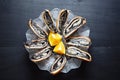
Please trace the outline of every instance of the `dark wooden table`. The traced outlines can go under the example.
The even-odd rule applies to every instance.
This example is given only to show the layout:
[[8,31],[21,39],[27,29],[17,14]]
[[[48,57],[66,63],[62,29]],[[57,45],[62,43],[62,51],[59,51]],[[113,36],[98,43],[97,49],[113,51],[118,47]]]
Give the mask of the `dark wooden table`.
[[[120,0],[0,0],[0,80],[51,80],[120,80]],[[87,26],[91,27],[91,32],[90,36],[92,39],[93,43],[89,50],[89,51],[93,57],[93,61],[89,63],[84,62],[80,68],[78,69],[73,70],[66,74],[61,74],[54,76],[53,76],[46,71],[39,70],[37,66],[32,62],[30,61],[28,57],[28,53],[25,49],[22,43],[26,41],[25,34],[28,28],[27,25],[28,20],[31,18],[33,19],[39,16],[40,13],[45,9],[52,9],[57,7],[58,8],[64,8],[72,10],[76,15],[80,15],[87,18]]]

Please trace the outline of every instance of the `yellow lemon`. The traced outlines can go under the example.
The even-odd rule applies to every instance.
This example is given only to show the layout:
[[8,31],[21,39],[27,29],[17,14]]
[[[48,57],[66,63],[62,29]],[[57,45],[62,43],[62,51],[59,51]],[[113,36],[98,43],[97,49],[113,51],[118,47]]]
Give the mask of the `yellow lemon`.
[[62,41],[60,42],[58,42],[60,43],[56,45],[53,51],[54,52],[60,54],[65,54],[65,47]]
[[60,34],[51,32],[50,33],[48,37],[48,40],[51,46],[55,46],[56,45],[62,40],[62,36]]

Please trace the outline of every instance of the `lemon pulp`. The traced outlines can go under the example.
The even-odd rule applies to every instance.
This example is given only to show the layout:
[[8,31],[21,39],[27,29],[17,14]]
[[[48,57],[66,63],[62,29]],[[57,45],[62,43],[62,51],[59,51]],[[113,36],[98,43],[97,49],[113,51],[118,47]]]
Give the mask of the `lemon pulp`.
[[60,54],[65,54],[65,46],[63,42],[62,41],[62,36],[60,34],[56,33],[50,32],[48,38],[49,43],[51,46],[55,46],[53,50],[53,52]]

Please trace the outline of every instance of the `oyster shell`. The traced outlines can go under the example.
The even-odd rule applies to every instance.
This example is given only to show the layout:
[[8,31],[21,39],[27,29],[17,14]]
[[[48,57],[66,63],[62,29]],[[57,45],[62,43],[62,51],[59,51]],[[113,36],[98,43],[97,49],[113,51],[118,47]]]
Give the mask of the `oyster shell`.
[[64,9],[62,10],[61,10],[58,16],[58,20],[56,22],[56,26],[58,30],[61,34],[63,33],[63,29],[66,27],[64,25],[66,24],[68,16],[68,12],[69,14],[68,10]]
[[65,28],[63,32],[63,33],[66,39],[68,37],[76,31],[86,23],[86,19],[82,18],[84,17],[76,16],[78,17],[73,18],[70,22]]
[[31,61],[36,62],[38,62],[46,59],[50,57],[52,53],[52,50],[51,52],[50,47],[47,47],[43,49],[36,53],[30,55],[30,57]]
[[59,56],[55,61],[51,67],[50,70],[51,74],[56,74],[60,72],[64,67],[66,63],[66,61],[67,61],[65,56]]
[[32,40],[32,42],[24,45],[26,49],[42,49],[48,46],[49,46],[49,45],[46,39],[40,39],[36,40]]
[[69,46],[75,46],[79,48],[81,48],[85,50],[87,50],[91,44],[91,42],[90,38],[83,36],[73,36],[75,37],[70,37],[68,38],[69,42],[68,40],[66,44]]
[[45,38],[47,33],[47,32],[43,30],[43,29],[38,26],[36,25],[38,24],[33,24],[32,20],[30,19],[28,24],[29,24],[30,29],[35,33],[33,34],[35,34],[40,38]]
[[74,57],[82,60],[89,61],[90,63],[91,59],[91,55],[89,53],[82,50],[76,47],[71,46],[67,48],[67,50],[66,55],[70,57]]
[[42,14],[42,17],[46,25],[51,32],[57,32],[57,29],[54,25],[53,18],[52,18],[49,10],[45,10]]

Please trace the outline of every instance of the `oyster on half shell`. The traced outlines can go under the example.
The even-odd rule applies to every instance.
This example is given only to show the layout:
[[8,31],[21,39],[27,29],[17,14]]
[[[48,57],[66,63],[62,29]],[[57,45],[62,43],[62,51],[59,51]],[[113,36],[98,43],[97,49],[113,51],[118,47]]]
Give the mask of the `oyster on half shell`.
[[[29,19],[29,25],[30,29],[34,35],[35,37],[33,40],[32,36],[27,43],[26,41],[25,47],[28,51],[32,50],[36,51],[30,54],[30,59],[38,65],[40,69],[47,70],[52,74],[56,74],[62,71],[62,72],[66,72],[70,71],[70,69],[78,68],[80,66],[81,60],[88,61],[89,63],[92,59],[91,56],[87,51],[87,50],[91,44],[91,42],[90,37],[79,34],[76,35],[75,33],[78,32],[78,29],[83,29],[86,22],[86,19],[80,16],[75,16],[70,10],[64,9],[61,10],[57,8],[56,8],[51,11],[50,11],[46,9],[46,10],[42,12],[40,17],[34,20]],[[72,62],[72,64],[70,67],[70,63]],[[41,61],[41,65],[40,63]],[[75,62],[76,61],[78,62]]]

